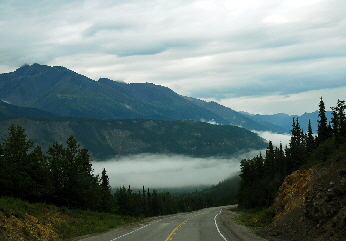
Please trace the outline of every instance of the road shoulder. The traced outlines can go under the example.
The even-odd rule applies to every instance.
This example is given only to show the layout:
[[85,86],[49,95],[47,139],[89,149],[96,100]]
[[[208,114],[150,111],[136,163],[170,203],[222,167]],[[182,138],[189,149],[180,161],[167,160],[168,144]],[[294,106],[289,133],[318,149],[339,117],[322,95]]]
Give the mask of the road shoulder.
[[222,212],[220,217],[222,221],[224,226],[235,236],[240,240],[253,241],[263,241],[268,240],[258,236],[255,232],[256,231],[252,229],[243,225],[238,224],[235,220],[239,215],[238,213],[234,212],[229,208],[223,208]]

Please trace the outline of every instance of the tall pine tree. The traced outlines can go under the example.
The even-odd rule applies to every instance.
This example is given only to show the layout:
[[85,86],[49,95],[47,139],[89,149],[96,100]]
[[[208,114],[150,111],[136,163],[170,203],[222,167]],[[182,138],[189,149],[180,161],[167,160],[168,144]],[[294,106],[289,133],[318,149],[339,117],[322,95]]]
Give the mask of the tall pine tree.
[[337,144],[341,144],[344,140],[346,136],[346,123],[345,110],[346,108],[345,101],[341,100],[338,99],[336,107],[331,107],[332,111],[332,115],[333,115],[332,119],[331,123],[332,122],[333,133]]
[[322,96],[320,97],[319,108],[319,113],[318,115],[320,119],[318,121],[318,139],[317,137],[318,144],[322,143],[323,142],[329,138],[330,136],[328,125],[328,120],[326,116],[325,105]]

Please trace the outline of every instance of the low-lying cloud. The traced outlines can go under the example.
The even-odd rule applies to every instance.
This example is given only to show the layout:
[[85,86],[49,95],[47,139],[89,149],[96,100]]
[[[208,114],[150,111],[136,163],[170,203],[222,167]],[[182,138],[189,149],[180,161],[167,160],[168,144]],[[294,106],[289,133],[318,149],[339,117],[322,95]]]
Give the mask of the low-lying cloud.
[[282,134],[274,133],[267,131],[257,131],[253,130],[252,132],[256,133],[257,134],[261,137],[269,142],[270,141],[272,141],[272,144],[277,147],[279,147],[280,143],[281,143],[283,147],[288,146],[290,141],[291,135],[289,134]]
[[[104,167],[110,180],[110,185],[114,188],[131,185],[132,188],[139,189],[143,186],[151,188],[162,189],[166,189],[199,186],[208,186],[215,185],[219,182],[233,175],[240,171],[240,161],[243,159],[250,159],[260,154],[265,155],[265,150],[252,150],[232,157],[226,158],[211,157],[207,158],[199,158],[180,155],[148,154],[139,154],[113,158],[106,161],[94,162],[93,167],[96,173],[101,173]],[[282,143],[283,147],[289,145],[290,135],[286,134],[280,134],[272,133],[267,131],[263,132],[254,131],[260,136],[268,141],[272,141],[273,145],[278,147]]]
[[110,185],[114,188],[131,185],[131,188],[140,188],[143,186],[151,188],[176,188],[207,185],[214,185],[239,171],[240,169],[240,161],[245,158],[251,158],[259,154],[259,150],[255,150],[230,158],[197,158],[180,155],[141,154],[111,159],[107,161],[97,162],[92,163],[95,173],[101,173],[104,167],[110,180]]

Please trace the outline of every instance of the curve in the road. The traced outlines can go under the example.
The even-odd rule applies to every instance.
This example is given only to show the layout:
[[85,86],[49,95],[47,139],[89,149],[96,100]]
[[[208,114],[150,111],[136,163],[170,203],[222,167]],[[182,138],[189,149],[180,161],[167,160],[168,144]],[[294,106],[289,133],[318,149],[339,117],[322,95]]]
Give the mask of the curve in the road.
[[216,217],[217,219],[217,216],[221,214],[222,210],[222,208],[218,214],[216,214],[216,216],[214,218],[215,225],[217,229],[218,232],[222,238],[226,241],[227,241],[227,240],[221,232],[217,224]]

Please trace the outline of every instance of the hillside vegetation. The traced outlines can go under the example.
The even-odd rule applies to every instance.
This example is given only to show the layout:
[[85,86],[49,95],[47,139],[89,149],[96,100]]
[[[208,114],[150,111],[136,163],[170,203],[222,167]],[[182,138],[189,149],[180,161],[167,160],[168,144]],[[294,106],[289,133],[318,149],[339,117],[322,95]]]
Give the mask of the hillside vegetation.
[[104,159],[118,155],[123,155],[143,153],[181,154],[200,157],[215,156],[229,156],[238,152],[253,149],[261,149],[266,147],[264,140],[254,133],[242,128],[228,125],[214,125],[201,122],[184,120],[180,121],[145,120],[141,119],[121,120],[103,120],[71,118],[17,118],[13,119],[0,120],[0,137],[5,137],[8,127],[13,124],[22,126],[26,131],[28,138],[41,147],[44,152],[47,151],[49,146],[55,141],[61,143],[65,143],[69,136],[73,135],[83,148],[87,148],[89,152],[96,160]]
[[300,127],[298,119],[293,119],[290,145],[283,150],[282,146],[274,149],[270,142],[265,157],[259,156],[249,160],[242,160],[240,187],[238,193],[240,207],[251,209],[267,209],[252,220],[252,224],[268,222],[268,218],[276,220],[266,230],[265,234],[286,240],[344,240],[346,232],[346,214],[345,210],[346,200],[346,119],[345,112],[346,108],[345,101],[337,100],[337,107],[332,107],[332,118],[328,125],[328,119],[325,114],[325,107],[322,97],[319,104],[318,136],[314,137],[309,121],[308,133],[304,133]]
[[280,238],[286,240],[344,240],[346,236],[346,150],[345,144],[341,148],[332,152],[332,157],[326,162],[317,165],[307,170],[299,170],[294,172],[286,178],[271,208],[275,210],[274,222],[265,230],[267,235]]
[[32,240],[70,240],[75,237],[87,234],[103,232],[112,228],[116,228],[129,223],[142,220],[136,217],[121,216],[113,214],[71,209],[49,205],[42,203],[32,203],[9,197],[2,197],[0,200],[0,240],[5,241]]

